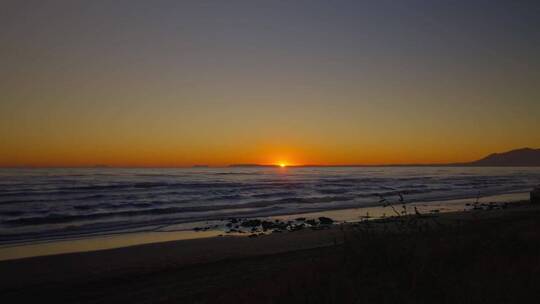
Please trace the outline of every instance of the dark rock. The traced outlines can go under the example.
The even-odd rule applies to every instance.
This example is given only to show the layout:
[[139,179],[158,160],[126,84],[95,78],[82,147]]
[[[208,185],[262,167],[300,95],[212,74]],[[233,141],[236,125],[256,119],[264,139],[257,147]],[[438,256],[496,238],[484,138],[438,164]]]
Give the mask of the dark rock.
[[306,220],[307,219],[303,217],[300,217],[295,219],[297,221],[302,221],[302,222]]
[[293,225],[289,227],[289,230],[292,231],[297,231],[301,230],[305,228],[304,224],[300,224],[298,225]]
[[313,219],[310,219],[306,221],[306,223],[312,226],[317,226],[318,222]]
[[197,227],[193,229],[196,231],[206,231],[210,229],[210,227]]
[[261,220],[255,219],[251,220],[247,220],[241,223],[241,226],[246,227],[253,227],[260,226],[261,224]]
[[334,220],[330,218],[326,217],[319,217],[319,220],[322,225],[330,225],[334,223]]
[[262,221],[261,224],[263,231],[274,229],[286,229],[287,225],[287,224],[279,222]]
[[272,222],[266,221],[262,221],[261,225],[263,230],[265,231],[271,229],[272,229],[278,225]]

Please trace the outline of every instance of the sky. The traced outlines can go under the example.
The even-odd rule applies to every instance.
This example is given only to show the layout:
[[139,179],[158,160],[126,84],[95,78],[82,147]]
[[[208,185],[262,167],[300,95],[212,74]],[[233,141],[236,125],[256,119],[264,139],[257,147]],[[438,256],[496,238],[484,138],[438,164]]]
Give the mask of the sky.
[[540,147],[540,1],[315,1],[260,1],[256,0],[202,1],[121,1],[58,1],[2,0],[0,12],[0,166],[92,166],[96,165],[149,167],[205,165],[217,166],[239,163],[278,164],[354,164],[437,163],[469,161],[489,154],[524,147]]

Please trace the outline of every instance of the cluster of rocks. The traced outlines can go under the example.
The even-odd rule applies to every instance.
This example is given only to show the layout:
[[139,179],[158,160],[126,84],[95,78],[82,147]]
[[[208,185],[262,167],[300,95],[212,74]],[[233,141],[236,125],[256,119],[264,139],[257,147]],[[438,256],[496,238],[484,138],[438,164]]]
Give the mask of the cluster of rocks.
[[488,210],[505,209],[509,206],[508,205],[506,202],[502,203],[491,202],[487,203],[472,203],[474,204],[467,203],[466,206],[468,207],[472,207],[472,210]]
[[211,225],[209,226],[200,227],[196,227],[192,230],[199,232],[200,231],[205,231],[219,228],[219,225]]
[[[237,233],[241,234],[246,233],[250,233],[250,237],[253,237],[270,233],[277,233],[297,231],[302,230],[307,228],[316,230],[323,229],[327,229],[334,223],[333,219],[326,217],[320,217],[317,219],[308,219],[301,217],[293,220],[283,221],[278,219],[271,221],[273,220],[250,219],[234,218],[228,219],[225,225],[225,233]],[[194,228],[195,231],[204,231],[218,228],[218,225],[211,226],[199,227]]]

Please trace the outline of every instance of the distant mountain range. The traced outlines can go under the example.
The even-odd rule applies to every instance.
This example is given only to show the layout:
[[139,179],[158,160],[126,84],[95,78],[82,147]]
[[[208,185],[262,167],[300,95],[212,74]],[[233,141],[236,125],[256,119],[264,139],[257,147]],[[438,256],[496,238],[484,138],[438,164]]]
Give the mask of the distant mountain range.
[[502,153],[494,153],[487,156],[479,160],[463,164],[469,166],[540,166],[540,149],[523,148]]
[[[501,153],[493,153],[479,160],[463,163],[435,164],[405,164],[383,165],[380,166],[395,167],[424,166],[446,166],[455,167],[460,166],[483,167],[493,166],[496,167],[507,167],[516,166],[527,167],[540,166],[540,149],[523,148]],[[290,166],[293,167],[363,167],[367,165],[336,165],[332,166],[318,165],[304,165],[300,166]],[[280,167],[276,165],[243,164],[234,164],[229,167]]]

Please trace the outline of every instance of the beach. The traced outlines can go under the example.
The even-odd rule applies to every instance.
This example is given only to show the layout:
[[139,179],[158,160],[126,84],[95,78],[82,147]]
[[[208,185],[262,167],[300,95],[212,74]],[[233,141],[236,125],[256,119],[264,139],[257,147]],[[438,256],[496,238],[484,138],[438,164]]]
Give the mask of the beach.
[[[412,256],[405,264],[421,261],[428,263],[431,258],[424,256],[435,250],[442,260],[447,254],[456,255],[452,246],[466,246],[465,256],[455,261],[457,267],[478,255],[498,265],[493,268],[517,267],[500,271],[525,271],[519,281],[526,280],[528,285],[537,282],[540,262],[538,252],[540,206],[524,202],[516,202],[503,209],[452,212],[418,218],[422,225],[416,224],[415,228],[396,228],[396,219],[384,220],[384,227],[391,227],[387,232],[382,232],[382,221],[368,221],[336,225],[320,230],[307,229],[286,233],[277,233],[254,238],[234,236],[205,238],[148,244],[113,249],[53,255],[4,261],[0,262],[2,299],[21,300],[54,299],[56,303],[67,302],[90,303],[129,302],[136,303],[250,303],[259,298],[268,303],[275,303],[277,299],[310,299],[309,292],[316,292],[318,284],[325,284],[328,275],[334,281],[327,288],[336,288],[335,283],[346,278],[333,276],[342,273],[344,264],[352,256],[369,257],[371,247],[391,244],[406,250],[413,244],[423,249],[421,256]],[[338,290],[326,290],[327,299],[312,299],[314,303],[329,303],[339,299],[357,296],[345,293],[346,288],[338,295],[332,294]],[[489,246],[491,238],[499,238],[493,243],[498,246],[513,247],[521,251],[509,256],[507,251]],[[374,267],[386,261],[371,257],[366,262]],[[389,252],[377,247],[377,255],[389,254],[389,260],[396,253],[393,249]],[[422,247],[422,242],[432,242],[434,237],[438,240],[437,246]],[[499,279],[498,273],[485,270],[483,276],[493,275]],[[517,265],[507,263],[514,258],[520,261]],[[379,281],[377,289],[389,287]],[[302,293],[291,291],[304,285]],[[529,296],[536,291],[531,290],[521,296]],[[385,263],[384,272],[392,272]],[[433,269],[429,271],[448,271],[443,269]],[[488,288],[490,284],[482,284],[482,288]],[[469,295],[468,299],[475,299],[476,295]],[[530,246],[525,250],[521,250],[521,246]],[[504,244],[507,239],[513,244]],[[487,241],[483,245],[478,239]],[[425,272],[415,274],[421,277]],[[404,274],[396,270],[396,275]],[[517,290],[507,290],[511,294]]]
[[[118,232],[104,235],[100,234],[83,236],[75,238],[62,238],[39,241],[32,240],[25,242],[0,245],[0,261],[57,254],[103,250],[155,243],[160,243],[174,241],[225,237],[228,240],[233,240],[237,237],[242,238],[257,235],[263,231],[259,225],[256,232],[251,232],[251,227],[234,229],[230,229],[230,220],[222,220],[220,221],[202,221],[176,225],[169,225],[167,230],[135,232],[131,231]],[[378,219],[396,215],[395,211],[389,206],[374,205],[370,207],[351,208],[301,213],[297,213],[259,218],[258,220],[263,221],[289,223],[289,229],[296,225],[304,224],[305,220],[300,222],[294,220],[299,218],[316,220],[321,217],[331,218],[336,224],[354,223],[364,219]],[[470,198],[440,201],[409,203],[405,205],[408,212],[413,213],[415,209],[422,214],[454,213],[472,209],[475,199]],[[525,192],[500,194],[479,198],[479,204],[496,204],[520,202],[528,199],[529,193]],[[238,219],[238,221],[252,219],[250,218]],[[243,233],[230,232],[239,230]],[[397,205],[398,210],[402,205]]]
[[[527,245],[536,243],[540,207],[528,203],[530,187],[540,179],[538,169],[502,168],[375,168],[215,169],[95,170],[77,169],[33,171],[1,171],[5,191],[0,195],[2,220],[0,238],[0,296],[11,302],[35,302],[45,299],[59,303],[251,303],[258,301],[265,303],[304,302],[315,303],[358,302],[366,296],[372,302],[417,302],[420,294],[426,302],[438,301],[441,296],[449,302],[460,302],[458,286],[466,290],[467,299],[480,301],[479,294],[469,283],[474,274],[456,273],[482,265],[477,280],[487,281],[480,287],[489,289],[508,280],[507,270],[521,272],[520,285],[507,289],[485,290],[494,296],[498,290],[508,290],[509,294],[531,295],[520,289],[536,280],[528,280],[537,270],[521,264],[506,270],[516,261],[526,261],[526,265],[538,265],[537,247]],[[491,259],[503,269],[504,277],[492,273],[485,261]],[[533,252],[511,251],[507,243]],[[441,285],[432,288],[420,287],[433,282]],[[443,295],[432,294],[429,290],[436,290]]]

